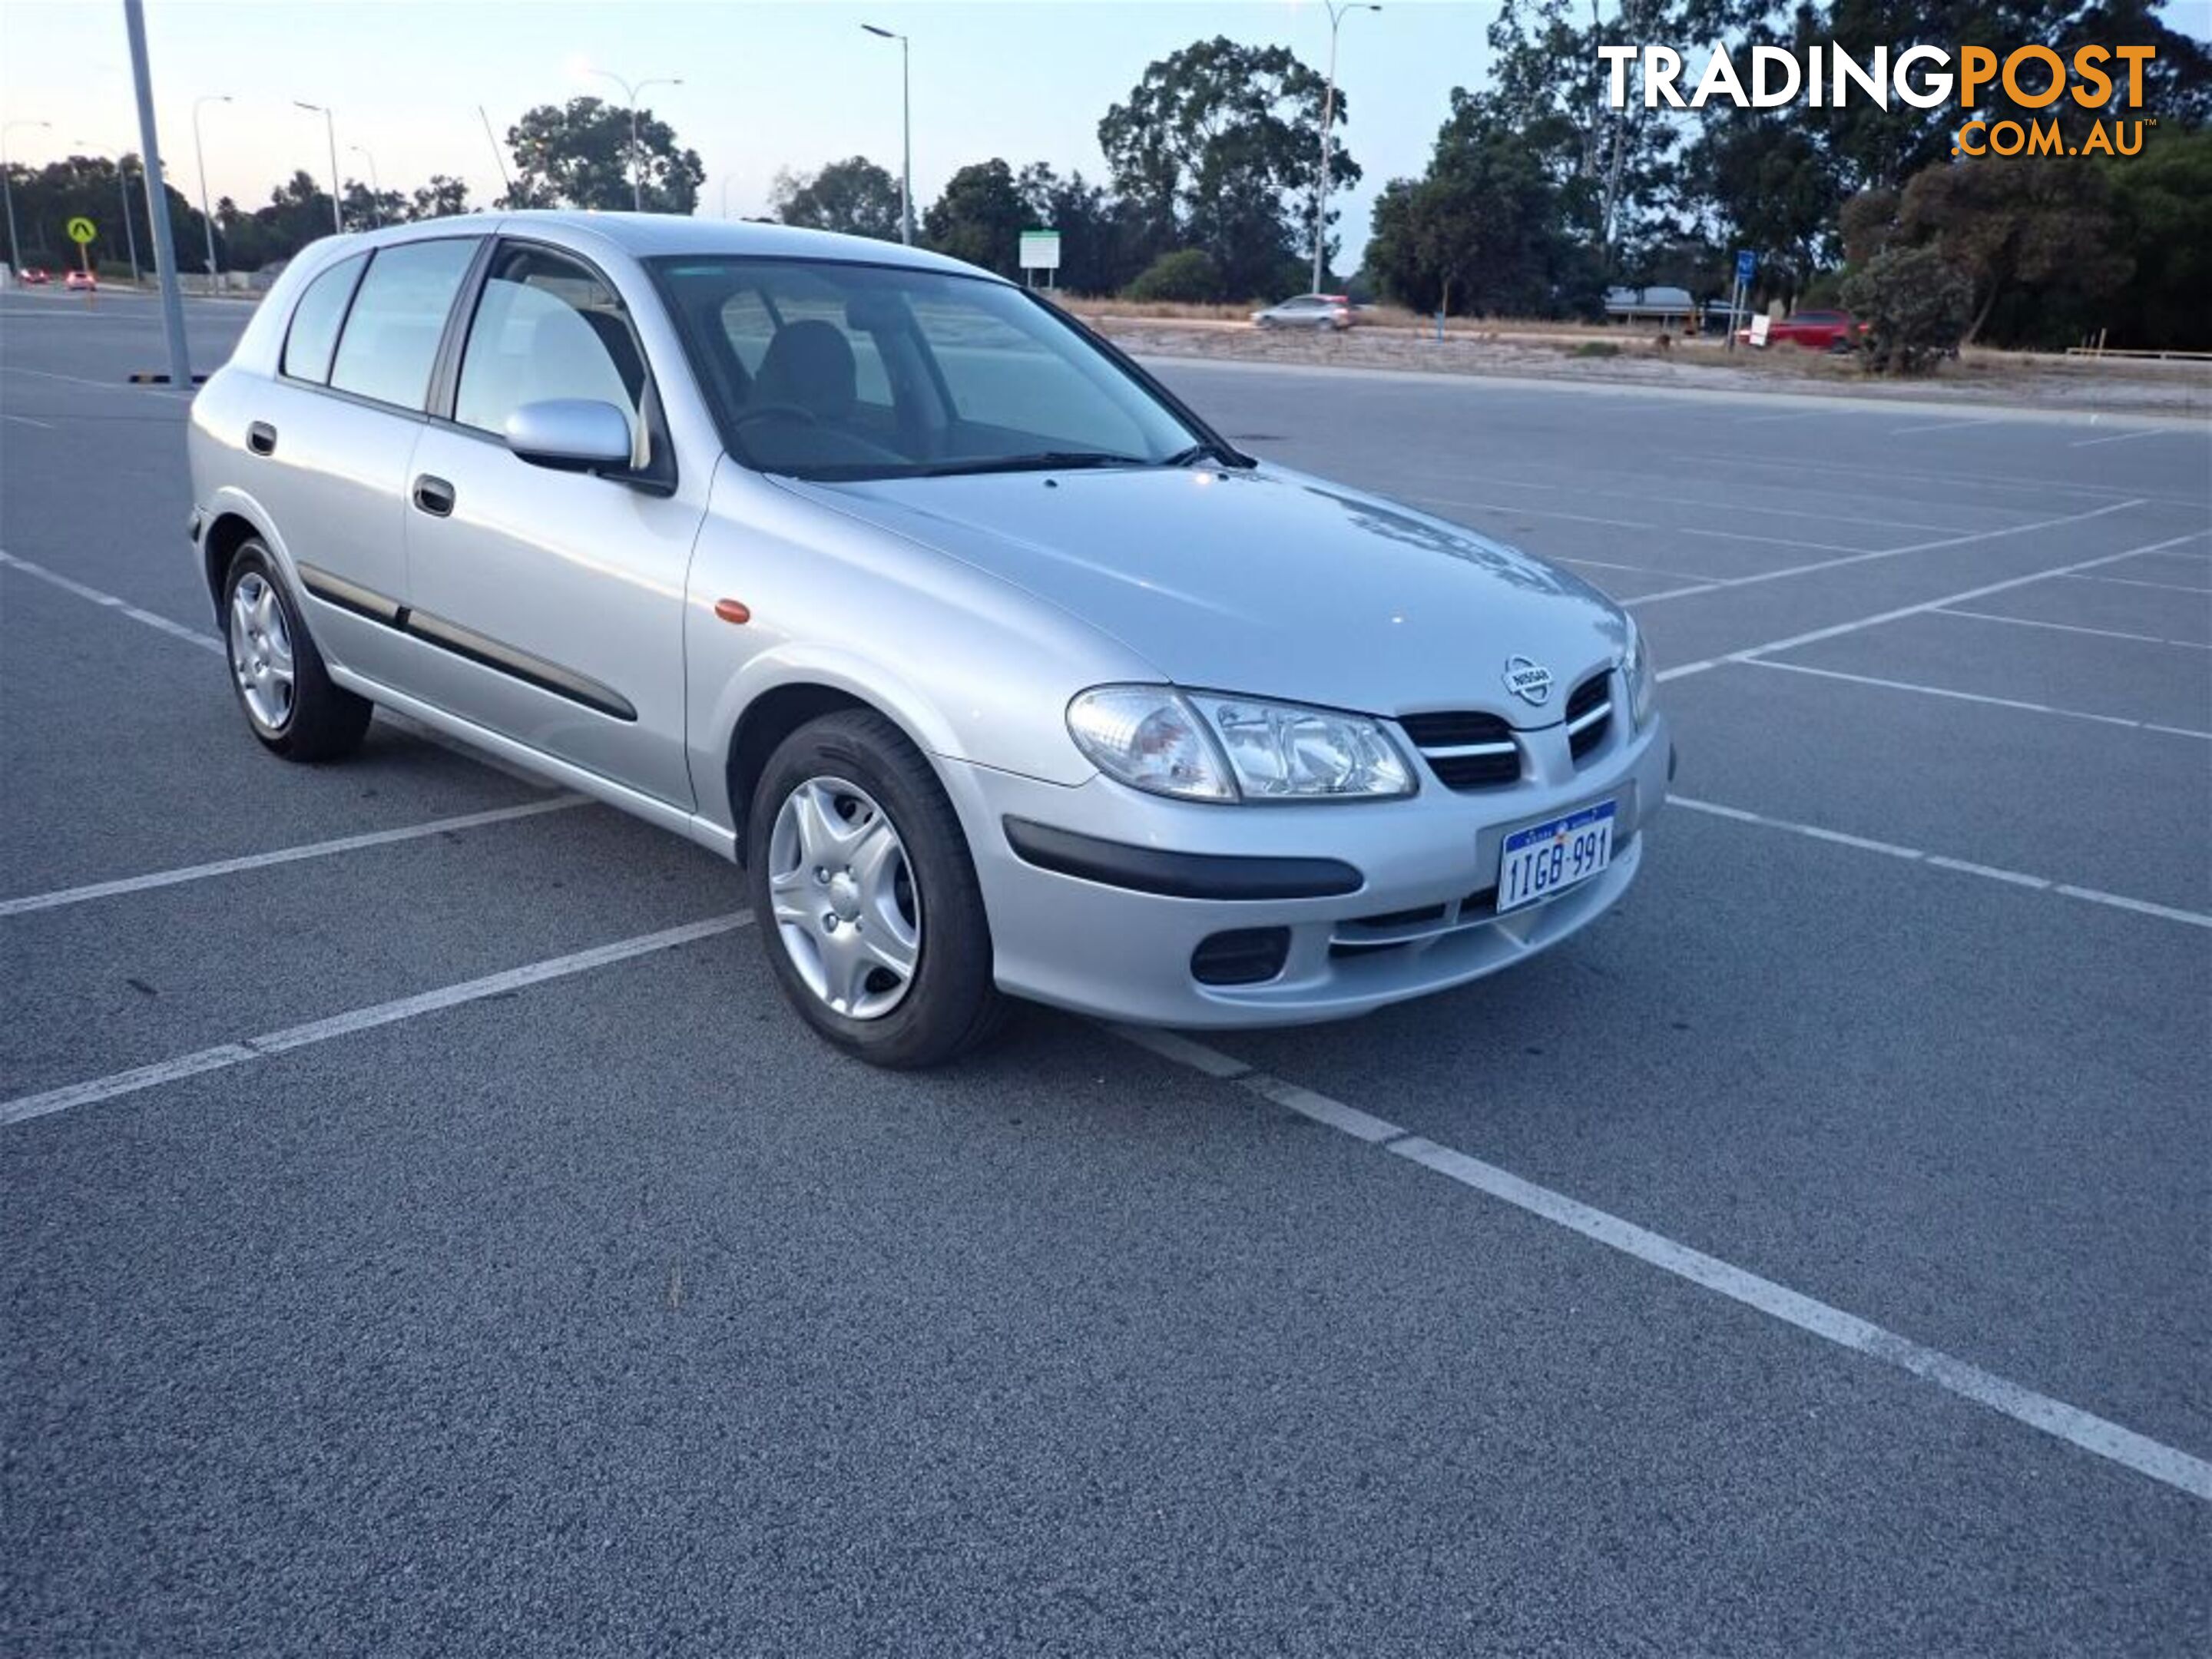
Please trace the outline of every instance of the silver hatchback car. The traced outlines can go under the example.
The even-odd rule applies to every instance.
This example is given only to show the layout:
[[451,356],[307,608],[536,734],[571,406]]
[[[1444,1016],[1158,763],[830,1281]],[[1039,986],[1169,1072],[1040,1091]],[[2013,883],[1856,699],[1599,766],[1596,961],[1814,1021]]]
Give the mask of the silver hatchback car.
[[294,261],[191,409],[192,536],[252,732],[277,755],[313,762],[347,752],[380,704],[708,846],[740,863],[775,975],[798,1012],[833,1042],[886,1066],[944,1061],[989,1032],[1008,994],[1117,1019],[1196,1028],[1346,1017],[1500,969],[1576,932],[1626,890],[1673,758],[1635,623],[1586,583],[1449,522],[1243,455],[1124,356],[1024,289],[933,254],[810,232],[648,216],[519,214],[445,220],[318,243]]

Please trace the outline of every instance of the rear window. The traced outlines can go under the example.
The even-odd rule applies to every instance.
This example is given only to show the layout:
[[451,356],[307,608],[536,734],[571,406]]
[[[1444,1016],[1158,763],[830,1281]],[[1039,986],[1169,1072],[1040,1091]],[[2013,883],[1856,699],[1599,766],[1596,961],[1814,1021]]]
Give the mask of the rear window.
[[329,379],[331,387],[417,411],[425,406],[430,376],[452,303],[478,246],[477,238],[403,244],[378,251],[361,283],[346,320]]
[[344,260],[313,279],[302,295],[292,316],[283,354],[282,372],[287,376],[320,384],[327,381],[346,307],[368,257],[364,253]]

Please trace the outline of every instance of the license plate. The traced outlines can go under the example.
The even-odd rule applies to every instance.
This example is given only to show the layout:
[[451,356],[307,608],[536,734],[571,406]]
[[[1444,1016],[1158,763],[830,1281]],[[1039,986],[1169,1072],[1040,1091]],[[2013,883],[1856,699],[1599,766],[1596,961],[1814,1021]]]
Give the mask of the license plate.
[[1570,815],[1516,830],[1504,841],[1495,909],[1500,914],[1547,897],[1601,872],[1609,864],[1617,803],[1608,799]]

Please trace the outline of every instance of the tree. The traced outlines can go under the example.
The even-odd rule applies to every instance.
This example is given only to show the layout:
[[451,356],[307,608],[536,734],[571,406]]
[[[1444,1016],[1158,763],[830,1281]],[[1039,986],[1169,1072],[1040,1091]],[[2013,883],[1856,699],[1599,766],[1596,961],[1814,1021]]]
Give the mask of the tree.
[[631,112],[591,96],[578,96],[563,106],[546,105],[527,110],[506,137],[517,166],[518,179],[505,200],[511,206],[558,206],[625,211],[633,207],[632,170],[635,162],[640,181],[639,199],[645,210],[684,215],[693,213],[705,172],[696,151],[677,147],[673,129],[645,109],[635,112],[635,153],[633,155]]
[[2133,272],[2134,255],[2118,245],[2119,225],[2113,210],[2110,173],[2075,157],[1978,157],[1928,167],[1911,179],[1899,199],[1897,234],[1900,243],[1933,248],[1969,277],[1978,302],[1964,338],[1972,342],[2008,301],[2031,301],[1998,315],[1997,338],[2012,343],[2059,343],[2079,331],[2091,307],[2116,293]]
[[894,241],[900,240],[900,185],[887,171],[862,155],[829,164],[811,176],[782,170],[774,178],[769,201],[778,220],[786,224]]
[[1934,248],[1908,246],[1882,252],[1843,282],[1841,302],[1871,329],[1862,349],[1869,372],[1907,374],[1926,372],[1944,356],[1955,353],[1966,333],[1973,306],[1974,285],[1966,274]]
[[446,174],[434,174],[426,185],[416,188],[412,193],[407,216],[416,221],[459,215],[469,211],[468,188],[465,181]]
[[404,222],[410,217],[408,198],[395,191],[376,191],[358,180],[347,180],[341,203],[343,219],[349,230],[368,229]]
[[1386,295],[1418,310],[1480,314],[1553,315],[1589,310],[1597,299],[1602,276],[1595,255],[1568,227],[1563,191],[1538,155],[1516,134],[1494,124],[1482,99],[1455,88],[1452,114],[1439,132],[1428,172],[1419,180],[1396,179],[1386,187],[1376,208],[1366,264]]
[[1127,299],[1141,302],[1208,302],[1221,300],[1224,291],[1220,272],[1209,254],[1191,247],[1164,254],[1144,270],[1127,287]]
[[1018,234],[1033,221],[1006,161],[996,159],[970,165],[955,173],[924,218],[923,228],[927,244],[940,252],[1011,277],[1018,276]]
[[2112,164],[2109,172],[2120,242],[2135,252],[2135,276],[2112,307],[2110,325],[2113,343],[2144,349],[2212,349],[2212,313],[2208,313],[2206,296],[2212,294],[2212,130],[2188,133],[2160,133],[2147,144],[2142,155]]
[[[1705,40],[1705,16],[1725,9],[1729,0],[1504,0],[1486,36],[1493,55],[1491,88],[1454,106],[1455,112],[1491,129],[1512,132],[1535,155],[1557,188],[1569,221],[1608,270],[1618,262],[1622,249],[1648,234],[1676,178],[1670,159],[1677,135],[1677,117],[1644,106],[1640,66],[1628,73],[1626,107],[1613,110],[1606,95],[1609,76],[1597,53],[1600,46]],[[1585,27],[1577,15],[1586,3],[1589,21]]]
[[[1112,106],[1097,129],[1116,191],[1130,207],[1146,253],[1156,254],[1179,244],[1196,246],[1214,258],[1230,294],[1271,295],[1283,280],[1285,268],[1311,246],[1325,82],[1285,47],[1251,47],[1217,36],[1152,63],[1125,102]],[[1349,187],[1362,177],[1358,163],[1340,149],[1332,154],[1332,182]],[[1346,103],[1340,90],[1332,120],[1348,119]]]
[[1048,165],[1038,161],[1023,168],[1017,183],[1029,224],[1056,229],[1061,236],[1061,265],[1057,276],[1058,286],[1091,294],[1110,294],[1121,290],[1146,267],[1145,239],[1138,215],[1125,203],[1109,197],[1103,187],[1088,183],[1079,170],[1063,179]]

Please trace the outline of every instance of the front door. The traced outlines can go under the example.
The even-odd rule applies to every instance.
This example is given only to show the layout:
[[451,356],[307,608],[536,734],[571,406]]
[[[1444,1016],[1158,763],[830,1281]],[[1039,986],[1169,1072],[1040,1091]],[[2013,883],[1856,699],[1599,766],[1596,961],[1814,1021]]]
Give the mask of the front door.
[[[613,284],[579,259],[538,244],[504,240],[493,254],[460,358],[450,423],[430,422],[413,453],[407,522],[410,638],[418,658],[410,682],[453,714],[686,811],[694,803],[684,748],[684,610],[687,574],[711,472],[679,479],[656,417],[651,369]],[[524,404],[553,399],[591,399],[617,405],[639,435],[628,477],[555,471],[520,460],[501,437],[508,416]]]

